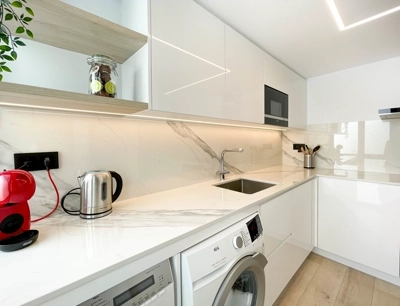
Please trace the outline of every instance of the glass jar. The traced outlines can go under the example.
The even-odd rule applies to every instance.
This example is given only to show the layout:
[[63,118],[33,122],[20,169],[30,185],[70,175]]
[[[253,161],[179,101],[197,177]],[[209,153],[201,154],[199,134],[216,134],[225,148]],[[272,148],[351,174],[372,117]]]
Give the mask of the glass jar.
[[91,66],[89,72],[89,94],[107,97],[115,98],[117,94],[116,84],[116,80],[118,75],[116,69],[117,65],[110,57],[103,55],[97,54],[87,59],[87,63]]

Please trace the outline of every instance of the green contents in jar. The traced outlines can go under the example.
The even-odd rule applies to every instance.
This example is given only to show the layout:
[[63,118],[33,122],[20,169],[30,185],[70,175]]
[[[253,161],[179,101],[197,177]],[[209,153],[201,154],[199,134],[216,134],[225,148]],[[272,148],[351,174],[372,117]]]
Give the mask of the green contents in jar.
[[116,75],[117,77],[116,68],[116,63],[110,58],[106,56],[102,55],[95,55],[88,59],[88,63],[91,67],[89,73],[89,94],[96,95],[113,98],[116,97],[117,88],[116,87]]

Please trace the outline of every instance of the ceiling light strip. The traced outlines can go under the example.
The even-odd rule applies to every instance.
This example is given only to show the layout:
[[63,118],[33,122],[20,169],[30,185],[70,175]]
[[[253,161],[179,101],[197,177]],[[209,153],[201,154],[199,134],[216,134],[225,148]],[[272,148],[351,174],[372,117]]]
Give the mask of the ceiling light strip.
[[327,0],[328,5],[338,26],[341,31],[345,29],[345,27],[338,10],[335,3],[334,4],[334,0]]
[[400,6],[394,8],[381,13],[365,19],[347,26],[343,29],[346,30],[366,23],[377,19],[393,13],[399,11],[400,11]]

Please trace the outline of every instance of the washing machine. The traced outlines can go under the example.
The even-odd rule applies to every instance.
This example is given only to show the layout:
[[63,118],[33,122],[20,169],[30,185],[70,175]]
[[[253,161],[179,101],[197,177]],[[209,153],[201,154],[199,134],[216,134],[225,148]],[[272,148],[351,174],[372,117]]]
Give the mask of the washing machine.
[[265,279],[264,268],[268,262],[263,253],[263,232],[260,216],[256,213],[181,253],[182,306],[263,306],[265,294]]
[[79,306],[104,306],[108,305],[117,306],[175,306],[175,294],[173,277],[169,260],[166,260],[153,266],[117,285],[109,289],[78,305]]

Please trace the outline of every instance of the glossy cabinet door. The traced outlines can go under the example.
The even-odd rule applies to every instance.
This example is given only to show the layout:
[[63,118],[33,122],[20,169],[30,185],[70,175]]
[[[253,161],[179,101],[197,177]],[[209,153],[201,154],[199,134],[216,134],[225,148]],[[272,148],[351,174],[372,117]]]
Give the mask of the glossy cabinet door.
[[263,64],[264,52],[254,44],[237,32],[228,26],[225,26],[226,58],[226,67],[227,71],[226,78],[226,118],[228,119],[259,123],[264,123],[264,86],[263,77],[264,69]]
[[391,275],[399,277],[400,220],[400,186],[325,178],[320,178],[318,188],[318,248]]
[[266,282],[266,293],[264,306],[270,306],[272,305],[313,248],[312,229],[312,196],[314,180],[301,185],[290,191],[260,206],[260,215],[264,231],[264,253],[268,260],[268,264],[265,268]]
[[293,218],[292,214],[293,198],[293,193],[290,191],[260,206],[260,215],[263,228],[264,242],[264,253],[267,258],[268,259],[280,245],[292,235],[292,228]]
[[151,109],[156,110],[195,115],[221,118],[225,118],[225,62],[224,23],[193,1],[177,0],[151,0],[151,22],[152,98]]
[[293,207],[292,211],[293,215],[292,224],[293,242],[297,244],[301,247],[309,251],[310,251],[314,248],[313,243],[313,233],[312,229],[313,223],[313,198],[314,184],[316,184],[316,180],[314,180],[301,185],[293,190]]
[[307,84],[306,80],[266,53],[265,52],[264,61],[264,80],[265,84],[273,88],[288,94],[289,98],[289,127],[305,128],[307,124]]

